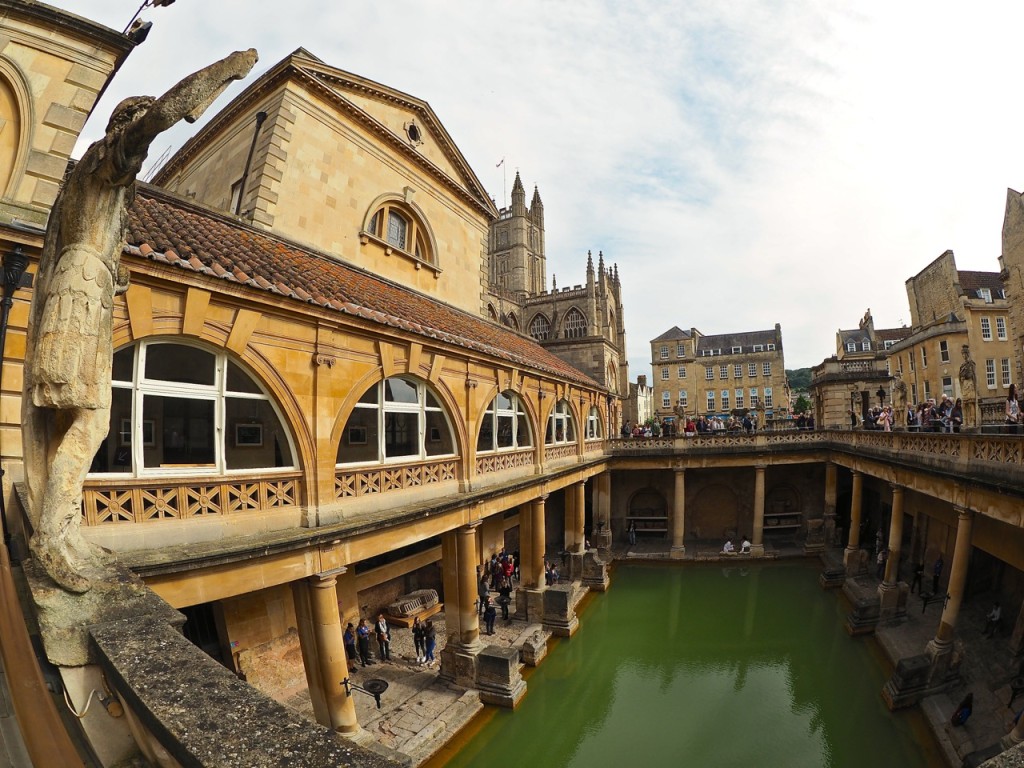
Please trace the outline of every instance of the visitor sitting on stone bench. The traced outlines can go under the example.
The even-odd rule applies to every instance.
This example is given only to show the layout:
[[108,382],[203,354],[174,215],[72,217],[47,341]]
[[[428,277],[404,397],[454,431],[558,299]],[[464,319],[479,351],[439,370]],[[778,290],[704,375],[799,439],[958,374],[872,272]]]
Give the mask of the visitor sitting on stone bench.
[[741,543],[740,554],[751,554],[751,542],[744,536]]
[[732,555],[736,554],[734,546],[730,539],[726,541],[724,545],[722,550],[722,554],[728,555]]

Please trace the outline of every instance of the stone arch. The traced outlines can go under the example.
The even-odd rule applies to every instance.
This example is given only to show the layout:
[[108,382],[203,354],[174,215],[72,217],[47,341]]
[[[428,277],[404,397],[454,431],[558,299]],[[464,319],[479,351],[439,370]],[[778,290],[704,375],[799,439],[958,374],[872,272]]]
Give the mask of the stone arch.
[[35,124],[33,102],[26,78],[16,64],[8,58],[0,56],[0,194],[8,199],[14,197],[16,186],[24,174],[29,152],[32,128]]
[[629,498],[627,508],[629,517],[667,517],[668,506],[665,496],[657,489],[653,487],[646,487],[638,490]]
[[542,312],[536,313],[527,326],[529,335],[536,340],[541,341],[549,339],[551,332],[551,323],[546,315]]
[[487,315],[490,320],[494,322],[499,322],[499,317],[492,303],[488,303],[487,308]]
[[735,537],[744,533],[739,530],[739,504],[734,490],[723,484],[712,484],[700,490],[688,507],[689,513],[686,527],[693,537],[699,539],[724,540],[728,537]]
[[564,315],[561,324],[561,338],[582,338],[588,335],[588,325],[585,313],[573,305]]
[[520,329],[519,321],[514,311],[510,311],[506,317],[506,325],[518,332]]
[[765,508],[765,514],[802,513],[803,508],[801,496],[796,488],[786,483],[771,486],[766,495]]
[[362,236],[371,236],[382,242],[387,242],[386,232],[387,222],[383,219],[388,210],[393,209],[404,218],[411,220],[415,230],[410,236],[409,241],[401,250],[436,268],[440,268],[440,257],[435,236],[423,209],[409,197],[393,193],[385,193],[377,197],[366,210],[360,231]]

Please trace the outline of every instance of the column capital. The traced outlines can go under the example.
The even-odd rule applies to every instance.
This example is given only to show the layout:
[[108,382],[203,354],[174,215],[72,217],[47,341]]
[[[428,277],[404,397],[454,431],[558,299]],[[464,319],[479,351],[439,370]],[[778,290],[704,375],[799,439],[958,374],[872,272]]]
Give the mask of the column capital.
[[471,521],[464,524],[457,529],[462,532],[467,532],[472,530],[478,527],[482,524],[482,520],[478,519],[478,520]]
[[549,494],[545,493],[538,496],[531,501],[536,502],[544,503],[548,498]]
[[762,473],[766,472],[767,464],[765,463],[758,463],[754,465],[755,472]]
[[853,478],[857,478],[861,477],[863,473],[860,470],[852,469],[850,471]]
[[967,519],[972,519],[975,513],[974,510],[964,506],[958,505],[954,505],[954,511],[957,513],[958,519],[962,520]]
[[316,573],[306,578],[312,587],[324,589],[336,586],[337,580],[338,569],[332,569],[332,570],[317,574]]
[[905,488],[901,485],[894,482],[890,482],[889,486],[893,495],[900,494],[904,492]]
[[673,467],[673,470],[676,475],[684,475],[686,471],[686,467],[675,466],[677,467]]

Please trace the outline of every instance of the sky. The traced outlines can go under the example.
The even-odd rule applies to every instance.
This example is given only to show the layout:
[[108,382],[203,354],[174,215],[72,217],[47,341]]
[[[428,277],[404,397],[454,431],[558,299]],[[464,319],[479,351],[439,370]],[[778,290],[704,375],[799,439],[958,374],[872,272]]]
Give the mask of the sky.
[[[141,13],[154,25],[147,40],[130,55],[87,124],[75,156],[100,135],[114,105],[128,95],[159,95],[185,75],[235,50],[256,47],[261,55],[251,79],[301,46],[333,65],[421,98],[431,105],[499,207],[506,204],[517,169],[530,195],[536,183],[544,203],[548,273],[561,287],[583,283],[588,250],[619,266],[631,377],[651,372],[650,340],[675,326],[716,334],[782,327],[786,368],[813,366],[834,353],[837,328],[854,328],[869,307],[878,329],[910,323],[905,281],[947,250],[954,250],[958,269],[997,271],[1006,189],[1024,189],[1024,99],[1020,94],[1020,30],[1024,28],[1024,3],[903,2],[824,0],[573,1],[531,0],[458,0],[363,2],[179,0]],[[138,8],[137,0],[50,0],[53,4],[120,31]],[[182,144],[197,127],[181,125],[156,140],[150,160]],[[206,113],[208,118],[244,87],[237,83]]]

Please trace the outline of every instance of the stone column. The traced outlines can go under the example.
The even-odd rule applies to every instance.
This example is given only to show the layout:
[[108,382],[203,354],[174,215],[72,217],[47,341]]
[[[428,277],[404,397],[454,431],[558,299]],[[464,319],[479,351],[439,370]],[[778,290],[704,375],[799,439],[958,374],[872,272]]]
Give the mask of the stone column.
[[357,572],[355,566],[347,566],[335,574],[337,582],[336,587],[341,623],[343,628],[350,622],[357,627],[360,616],[357,585]]
[[752,542],[751,552],[752,556],[760,556],[764,554],[763,534],[765,505],[765,479],[766,465],[755,465],[755,481]]
[[859,540],[861,520],[862,486],[863,477],[861,472],[854,470],[852,474],[852,490],[850,520],[850,529],[848,533],[848,543],[844,553],[844,565],[848,576],[853,576],[859,574],[861,570],[861,560]]
[[360,730],[356,716],[354,701],[345,691],[342,681],[349,677],[347,660],[343,643],[341,619],[339,612],[335,572],[313,576],[298,585],[296,602],[301,624],[305,625],[306,632],[300,631],[300,643],[305,639],[303,656],[311,697],[318,706],[313,706],[319,722],[345,734],[353,734]]
[[[1019,655],[1024,649],[1024,603],[1020,609],[1010,638],[1009,645],[1011,652],[1015,655]],[[1023,716],[1020,721],[1024,721]]]
[[835,528],[837,499],[837,465],[828,461],[825,465],[825,484],[823,517],[824,521],[824,534],[826,546],[830,547],[836,544],[835,536],[836,532]]
[[477,573],[478,557],[476,528],[480,525],[478,521],[445,533],[442,538],[443,575],[447,642],[441,653],[440,677],[471,688],[476,678],[476,655],[482,647],[479,637],[479,614],[477,606]]
[[928,643],[926,653],[931,660],[932,666],[929,678],[933,684],[938,684],[946,679],[950,671],[951,652],[953,645],[953,637],[966,582],[971,544],[974,512],[968,509],[957,507],[958,523],[951,568],[947,590],[947,597],[936,636]]
[[529,503],[522,505],[520,513],[521,529],[520,544],[522,559],[520,566],[521,581],[516,595],[516,618],[525,621],[539,621],[543,612],[543,591],[546,585],[544,569],[545,541],[545,501],[548,495],[544,495]]
[[564,551],[571,553],[575,553],[577,548],[576,535],[576,514],[575,509],[576,497],[573,486],[568,486],[563,490],[564,508]]
[[[581,482],[572,485],[568,491],[568,495],[571,499],[571,514],[567,512],[566,519],[566,533],[569,571],[568,576],[570,581],[581,581],[583,577],[583,562],[586,549],[585,532],[585,483]],[[569,528],[571,524],[572,530],[571,534],[572,544],[569,544],[570,536]]]
[[576,547],[575,552],[581,554],[585,551],[586,547],[585,520],[585,482],[581,482],[573,485],[573,490],[575,497],[574,507],[575,515],[574,525],[575,529]]
[[888,559],[886,565],[883,583],[879,587],[878,592],[880,603],[880,620],[885,620],[906,615],[907,585],[899,583],[899,563],[901,555],[903,523],[904,514],[903,510],[904,488],[892,483],[892,507],[889,537]]
[[685,555],[685,545],[684,541],[685,531],[685,469],[677,467],[674,471],[674,485],[672,531],[672,542],[669,556],[674,559],[683,559]]
[[611,517],[611,480],[610,471],[605,471],[593,478],[593,527],[591,535],[592,544],[600,550],[609,550],[612,542]]

